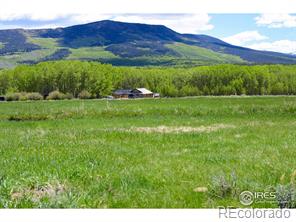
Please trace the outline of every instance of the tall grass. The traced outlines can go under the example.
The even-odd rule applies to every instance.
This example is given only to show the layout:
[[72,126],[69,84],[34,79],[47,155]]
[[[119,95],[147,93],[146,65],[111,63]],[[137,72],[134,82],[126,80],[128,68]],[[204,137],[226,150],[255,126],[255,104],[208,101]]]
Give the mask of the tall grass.
[[[0,103],[0,207],[21,208],[48,208],[52,207],[81,208],[197,208],[225,206],[243,207],[238,199],[239,192],[246,190],[255,191],[272,190],[278,192],[279,201],[255,203],[251,207],[290,207],[294,205],[282,205],[291,198],[293,183],[290,177],[295,168],[295,150],[296,124],[295,113],[296,97],[199,97],[195,98],[147,100],[110,101],[104,100],[76,100]],[[209,128],[217,125],[233,127],[222,127],[212,131],[178,131],[174,130],[165,132],[156,131],[144,132],[134,129],[165,127],[166,129],[175,128],[195,129],[204,127]],[[288,175],[284,181],[280,179],[283,174]]]

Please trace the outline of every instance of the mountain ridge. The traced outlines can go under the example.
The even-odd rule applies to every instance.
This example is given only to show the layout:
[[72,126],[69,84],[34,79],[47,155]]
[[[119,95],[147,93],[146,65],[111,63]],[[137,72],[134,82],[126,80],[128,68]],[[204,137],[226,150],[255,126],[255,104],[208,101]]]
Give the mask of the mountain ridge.
[[137,23],[129,23],[106,20],[62,28],[48,29],[22,29],[0,30],[0,68],[3,68],[20,64],[35,63],[42,61],[46,61],[64,59],[72,59],[96,61],[118,65],[127,65],[140,66],[151,65],[180,66],[208,65],[224,63],[245,64],[296,64],[296,56],[282,53],[255,50],[229,44],[217,38],[206,35],[185,34],[181,34],[163,25],[153,25]]

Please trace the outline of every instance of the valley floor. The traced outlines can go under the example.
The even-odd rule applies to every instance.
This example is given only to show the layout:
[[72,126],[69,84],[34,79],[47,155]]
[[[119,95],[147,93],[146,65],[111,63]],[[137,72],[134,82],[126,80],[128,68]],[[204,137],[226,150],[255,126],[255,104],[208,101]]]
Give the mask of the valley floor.
[[[296,152],[295,146],[296,130],[296,97],[200,97],[196,98],[145,100],[127,100],[123,101],[91,100],[24,102],[0,103],[0,207],[5,208],[119,208],[200,208],[224,206],[243,207],[238,200],[239,193],[244,190],[257,191],[277,191],[280,185],[289,186],[291,176],[296,168],[295,160]],[[254,203],[252,207],[278,207],[278,201]]]

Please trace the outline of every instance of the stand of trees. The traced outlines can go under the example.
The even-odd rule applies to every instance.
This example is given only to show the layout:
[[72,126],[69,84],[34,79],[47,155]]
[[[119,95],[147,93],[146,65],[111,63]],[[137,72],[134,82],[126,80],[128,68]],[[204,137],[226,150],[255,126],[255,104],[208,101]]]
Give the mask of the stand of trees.
[[45,62],[30,66],[28,65],[22,65],[10,70],[4,70],[0,71],[0,94],[3,95],[14,92],[35,92],[45,96],[52,92],[57,90],[65,94],[72,94],[75,98],[82,92],[88,92],[94,97],[99,98],[111,94],[114,89],[125,89],[143,87],[147,88],[155,92],[159,92],[163,96],[169,96],[173,97],[182,96],[215,95],[296,95],[296,65],[261,65],[255,66],[233,65],[204,66],[192,68],[141,68],[115,67],[94,62],[68,61],[58,61],[56,62]]

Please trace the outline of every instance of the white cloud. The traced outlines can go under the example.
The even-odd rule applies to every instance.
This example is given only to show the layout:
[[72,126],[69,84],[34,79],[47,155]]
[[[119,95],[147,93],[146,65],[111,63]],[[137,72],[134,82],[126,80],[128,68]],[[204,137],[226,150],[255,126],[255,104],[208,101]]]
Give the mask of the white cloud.
[[270,28],[289,28],[296,27],[296,16],[291,15],[287,14],[261,14],[261,15],[255,18],[256,24],[260,26],[266,26]]
[[31,24],[23,25],[21,27],[18,25],[13,25],[1,24],[0,22],[0,30],[11,29],[16,29],[20,28],[27,29],[41,29],[58,28],[62,26],[56,23],[50,23],[42,25]]
[[[152,10],[156,13],[160,13],[164,7],[169,8],[174,5],[179,5],[179,11],[181,11],[180,5],[189,5],[184,2],[193,2],[193,0],[184,0],[182,4],[177,0],[125,0],[123,1],[113,0],[104,1],[92,0],[27,0],[1,0],[0,7],[0,21],[14,21],[22,19],[37,21],[44,21],[49,23],[62,18],[66,25],[71,24],[76,24],[90,22],[112,18],[114,20],[129,22],[133,22],[157,24],[163,24],[179,32],[186,33],[197,33],[201,31],[209,30],[213,29],[213,25],[210,22],[211,18],[207,13],[197,14],[181,14],[173,16],[169,14],[161,16],[149,16],[147,10]],[[138,14],[130,14],[136,10]],[[124,15],[122,12],[129,14]]]
[[[0,21],[12,21],[22,19],[27,19],[33,21],[48,21],[49,25],[43,25],[47,27],[51,27],[52,21],[57,19],[62,18],[64,24],[55,24],[53,27],[69,25],[79,24],[109,19],[110,20],[126,22],[137,23],[142,23],[160,25],[164,25],[178,32],[183,33],[190,33],[195,34],[204,31],[213,29],[214,27],[210,22],[211,18],[207,13],[199,14],[102,14],[90,11],[86,13],[72,13],[65,11],[64,14],[60,13],[57,11],[53,13],[45,13],[41,14],[38,12],[32,12],[31,14],[21,13],[10,14],[8,13],[0,13]],[[29,28],[23,25],[22,28]]]
[[71,23],[80,24],[91,22],[104,20],[108,20],[112,18],[112,15],[108,14],[90,13],[86,14],[77,14],[69,16],[69,20]]
[[11,21],[21,19],[26,19],[42,21],[48,21],[67,16],[72,12],[76,3],[67,5],[67,1],[61,1],[55,0],[47,1],[29,0],[25,1],[15,0],[8,0],[10,1],[4,0],[6,1],[1,1],[0,12],[0,21]]
[[272,51],[285,53],[289,53],[296,54],[296,41],[286,40],[278,40],[280,41],[269,42],[265,42],[257,43],[247,46],[250,48],[258,50]]
[[207,14],[196,14],[174,15],[158,15],[158,16],[143,14],[145,15],[123,15],[112,18],[112,20],[126,22],[144,23],[151,24],[160,25],[164,25],[174,30],[175,31],[182,33],[199,33],[199,32],[213,29],[215,27],[210,23],[211,17]]
[[210,23],[211,17],[207,14],[148,14],[119,14],[115,15],[109,14],[105,14],[90,13],[86,14],[79,14],[73,15],[69,17],[69,22],[73,24],[84,23],[103,20],[111,20],[124,22],[139,23],[151,24],[158,25],[164,25],[178,32],[183,33],[199,33],[199,32],[213,29],[215,27]]
[[269,38],[265,36],[260,34],[258,31],[246,31],[224,38],[223,37],[223,41],[224,41],[231,44],[241,46],[245,46],[245,44],[254,41],[259,41],[264,40]]
[[222,39],[226,42],[236,45],[254,49],[258,50],[271,51],[285,53],[289,53],[296,54],[296,41],[287,40],[269,41],[262,41],[268,39],[268,37],[260,34],[258,31],[246,31]]

